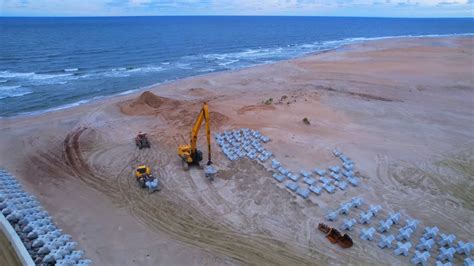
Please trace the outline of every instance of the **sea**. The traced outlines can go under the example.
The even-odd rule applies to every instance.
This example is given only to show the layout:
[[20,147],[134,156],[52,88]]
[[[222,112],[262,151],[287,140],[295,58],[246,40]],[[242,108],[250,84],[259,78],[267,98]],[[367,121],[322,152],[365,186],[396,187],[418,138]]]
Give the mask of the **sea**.
[[0,117],[37,114],[76,106],[100,98],[129,93],[154,85],[186,77],[259,65],[302,56],[308,53],[323,52],[351,43],[384,38],[419,36],[474,35],[474,18],[446,18],[440,19],[324,17],[212,16],[168,16],[164,17],[110,17],[26,18],[0,17]]

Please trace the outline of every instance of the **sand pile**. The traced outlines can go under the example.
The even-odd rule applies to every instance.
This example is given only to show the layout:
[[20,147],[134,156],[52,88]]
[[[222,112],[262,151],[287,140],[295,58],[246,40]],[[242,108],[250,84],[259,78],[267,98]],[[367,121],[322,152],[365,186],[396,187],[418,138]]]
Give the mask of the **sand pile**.
[[167,110],[178,107],[182,102],[168,98],[156,95],[149,91],[144,91],[138,98],[120,103],[119,105],[122,112],[129,115],[149,115],[156,114],[162,111]]

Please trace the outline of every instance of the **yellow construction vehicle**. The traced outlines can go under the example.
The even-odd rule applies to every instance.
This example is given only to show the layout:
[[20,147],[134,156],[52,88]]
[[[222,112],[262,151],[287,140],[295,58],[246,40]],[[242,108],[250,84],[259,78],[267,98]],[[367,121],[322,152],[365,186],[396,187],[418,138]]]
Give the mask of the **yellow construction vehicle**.
[[135,170],[134,175],[136,179],[136,180],[142,188],[148,188],[148,191],[151,193],[155,191],[160,190],[160,185],[158,179],[153,176],[151,172],[151,169],[145,165],[139,165]]
[[206,124],[206,135],[208,147],[208,160],[206,169],[206,177],[213,181],[213,176],[216,171],[211,165],[212,164],[211,157],[211,141],[210,122],[210,118],[209,111],[207,103],[204,103],[202,108],[196,120],[190,133],[190,144],[184,144],[178,146],[178,156],[181,158],[183,167],[184,170],[188,170],[190,165],[195,165],[199,166],[199,164],[202,160],[202,152],[197,149],[197,144],[198,134],[201,126],[204,121]]

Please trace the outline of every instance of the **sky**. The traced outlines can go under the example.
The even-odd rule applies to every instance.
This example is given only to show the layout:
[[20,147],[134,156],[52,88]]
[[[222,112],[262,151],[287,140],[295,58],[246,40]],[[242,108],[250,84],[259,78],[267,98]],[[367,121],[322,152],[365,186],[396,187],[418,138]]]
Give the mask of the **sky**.
[[151,16],[174,15],[276,15],[299,16],[358,16],[383,17],[474,17],[474,0],[0,0],[0,16]]

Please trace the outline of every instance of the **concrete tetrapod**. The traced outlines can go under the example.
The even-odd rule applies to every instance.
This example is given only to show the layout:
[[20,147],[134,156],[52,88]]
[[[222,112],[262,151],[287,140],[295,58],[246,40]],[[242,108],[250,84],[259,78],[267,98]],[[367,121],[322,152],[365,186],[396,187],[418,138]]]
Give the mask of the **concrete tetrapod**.
[[378,243],[378,246],[383,249],[383,248],[387,247],[388,248],[392,248],[392,244],[395,239],[396,238],[392,235],[388,235],[388,236],[381,235],[381,237]]
[[430,253],[426,251],[424,252],[423,253],[417,250],[416,252],[415,250],[415,254],[414,256],[411,260],[412,264],[416,265],[420,264],[423,265],[423,266],[428,264],[428,261],[430,257]]

